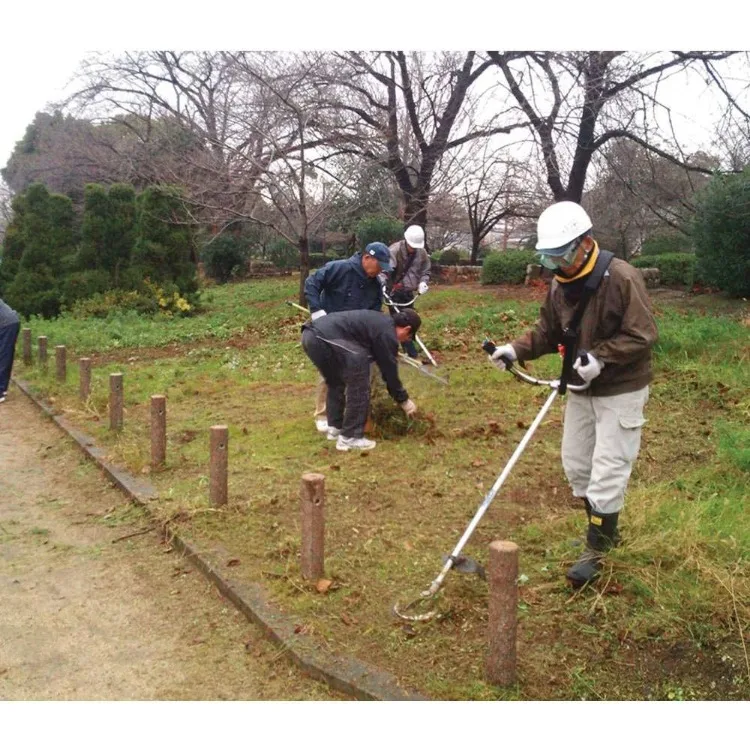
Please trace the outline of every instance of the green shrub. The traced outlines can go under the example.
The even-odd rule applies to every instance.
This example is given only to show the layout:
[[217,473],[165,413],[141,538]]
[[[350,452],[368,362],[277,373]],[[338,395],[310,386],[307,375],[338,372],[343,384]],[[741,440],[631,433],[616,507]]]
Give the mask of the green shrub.
[[324,255],[321,253],[309,253],[309,267],[312,269],[321,267],[330,261],[337,259],[329,255]]
[[91,270],[73,272],[63,277],[61,285],[62,302],[64,306],[69,307],[79,300],[88,298],[96,294],[105,292],[110,286],[110,275],[105,269],[93,269]]
[[277,268],[284,269],[295,269],[299,267],[300,257],[299,249],[285,240],[277,240],[269,243],[266,253],[266,258],[272,262]]
[[508,250],[502,252],[490,253],[484,260],[482,267],[481,284],[521,284],[525,282],[527,265],[535,263],[536,259],[535,252],[528,250]]
[[687,285],[691,287],[696,278],[696,256],[691,253],[666,253],[661,255],[642,256],[632,259],[631,264],[637,268],[658,268],[660,272],[660,281],[662,285],[669,286]]
[[750,296],[750,169],[746,168],[742,173],[715,176],[699,195],[696,204],[696,212],[693,225],[693,239],[698,260],[697,273],[701,281],[738,297]]
[[146,315],[162,314],[166,317],[191,315],[197,308],[186,298],[182,296],[174,283],[159,285],[145,278],[138,290],[126,290],[112,289],[78,301],[72,305],[71,312],[74,318],[109,318],[130,311]]
[[454,248],[450,248],[442,251],[440,255],[440,261],[439,261],[441,265],[458,265],[459,261],[461,260],[461,256],[459,250]]
[[650,256],[666,254],[683,253],[690,251],[690,239],[682,233],[675,230],[662,230],[651,234],[643,242],[641,250],[641,256]]
[[385,216],[369,216],[360,220],[356,227],[356,234],[358,247],[362,249],[369,243],[377,241],[390,245],[399,240],[403,239],[404,226],[402,222]]
[[220,283],[225,283],[233,278],[240,278],[245,275],[250,254],[250,249],[246,239],[230,234],[223,234],[208,241],[202,248],[200,252],[200,258],[204,265],[207,275]]

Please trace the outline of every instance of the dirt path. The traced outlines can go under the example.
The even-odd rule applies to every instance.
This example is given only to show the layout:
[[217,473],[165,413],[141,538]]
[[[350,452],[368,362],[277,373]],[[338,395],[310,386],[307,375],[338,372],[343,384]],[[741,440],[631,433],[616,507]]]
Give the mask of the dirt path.
[[0,412],[0,699],[284,700],[331,699],[342,697],[301,674],[195,571],[162,544],[155,531],[125,539],[120,538],[148,527],[147,518],[124,498],[14,386]]

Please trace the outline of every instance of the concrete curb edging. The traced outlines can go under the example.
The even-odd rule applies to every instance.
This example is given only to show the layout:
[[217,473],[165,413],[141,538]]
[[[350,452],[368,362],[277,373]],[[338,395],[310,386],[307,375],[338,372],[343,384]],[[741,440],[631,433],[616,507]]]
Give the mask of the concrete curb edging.
[[[220,573],[215,558],[165,527],[168,541],[249,620],[259,626],[265,636],[277,645],[283,647],[288,658],[308,676],[326,683],[332,688],[361,700],[401,701],[406,700],[429,700],[425,695],[400,687],[396,678],[389,673],[352,657],[335,655],[321,651],[320,646],[309,636],[295,632],[297,625],[290,617],[279,612],[270,604],[261,585],[235,581]],[[13,383],[65,433],[74,440],[78,446],[131,500],[144,509],[153,520],[161,523],[147,503],[159,496],[156,488],[148,482],[139,479],[107,461],[105,452],[94,444],[93,439],[73,426],[64,416],[59,416],[46,400],[35,395],[27,382],[13,376]]]

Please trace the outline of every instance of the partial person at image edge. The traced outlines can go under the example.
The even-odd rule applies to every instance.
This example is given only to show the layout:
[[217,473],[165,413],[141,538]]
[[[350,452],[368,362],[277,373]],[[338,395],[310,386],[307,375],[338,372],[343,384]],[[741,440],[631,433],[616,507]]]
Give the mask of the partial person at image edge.
[[0,298],[0,403],[5,402],[13,367],[16,343],[20,329],[20,323],[18,314]]

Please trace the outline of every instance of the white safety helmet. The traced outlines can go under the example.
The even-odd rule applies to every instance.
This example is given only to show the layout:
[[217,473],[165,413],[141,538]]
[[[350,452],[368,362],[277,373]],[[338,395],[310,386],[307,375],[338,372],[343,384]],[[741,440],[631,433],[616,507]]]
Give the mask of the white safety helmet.
[[418,249],[424,248],[425,244],[425,236],[424,229],[418,225],[410,225],[406,230],[404,234],[404,238],[409,246]]
[[572,242],[592,229],[592,221],[584,209],[577,203],[570,201],[561,201],[546,208],[539,217],[537,225],[537,238],[536,249],[540,254],[551,255],[560,255],[564,254]]

